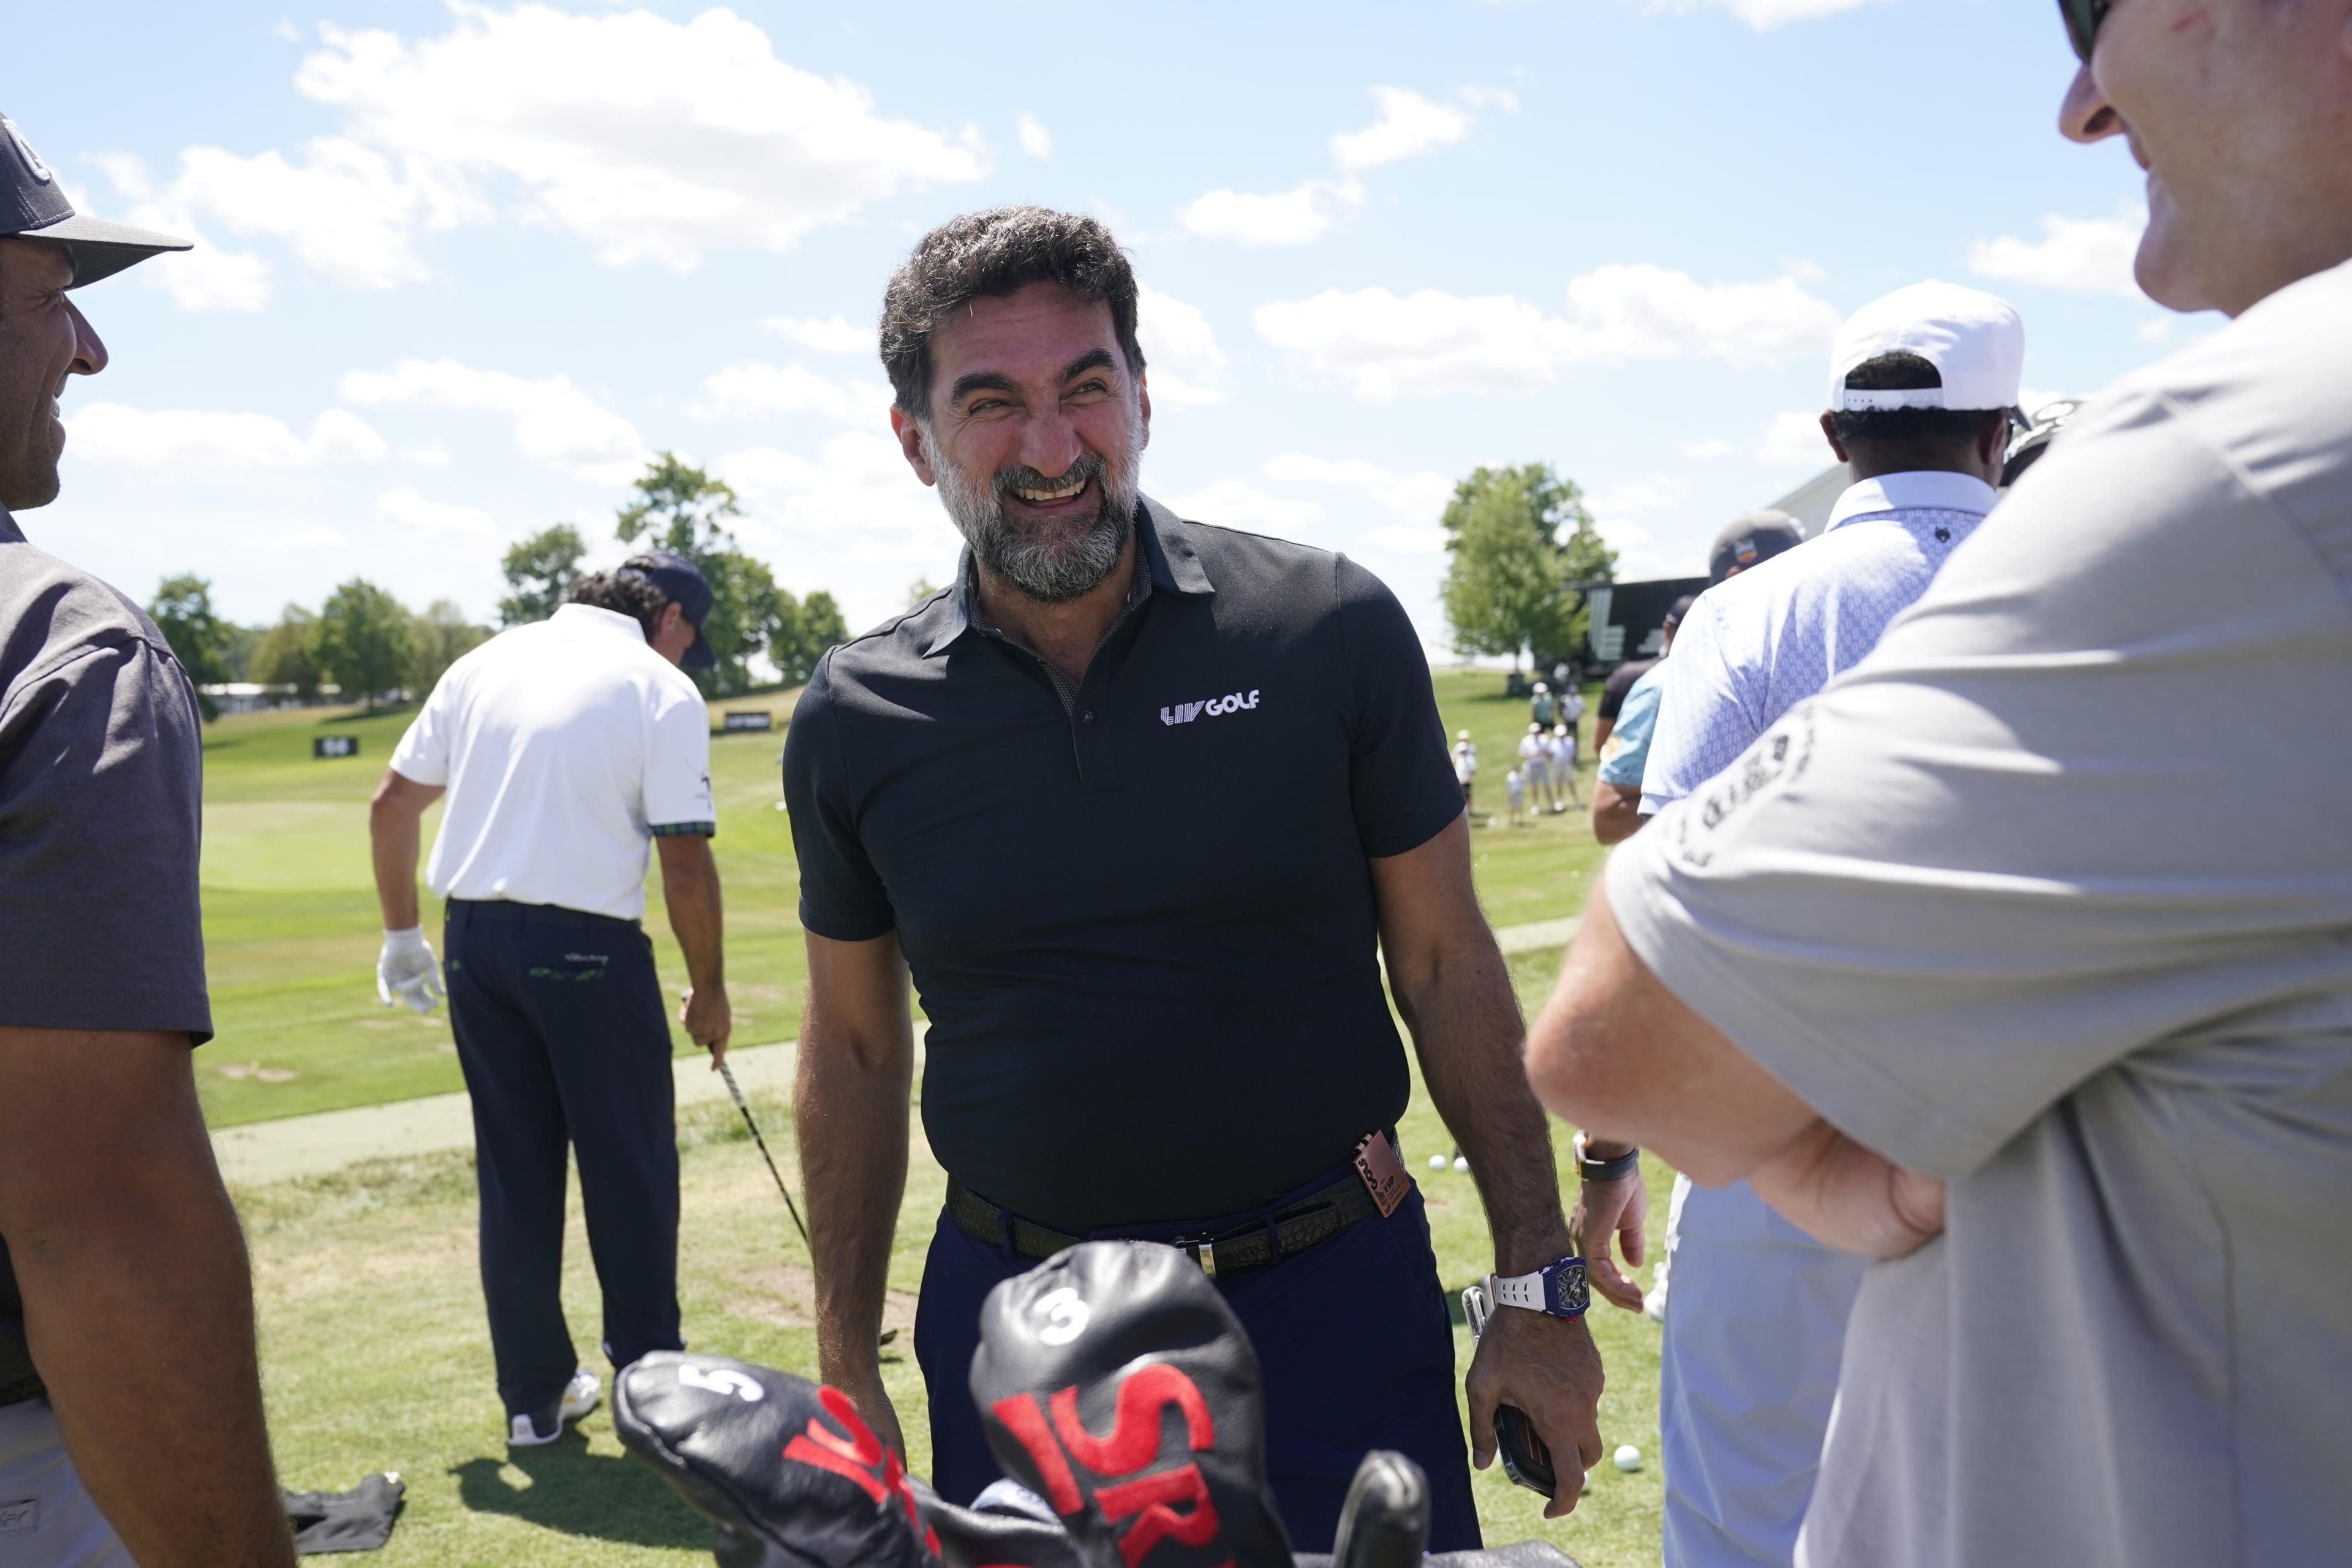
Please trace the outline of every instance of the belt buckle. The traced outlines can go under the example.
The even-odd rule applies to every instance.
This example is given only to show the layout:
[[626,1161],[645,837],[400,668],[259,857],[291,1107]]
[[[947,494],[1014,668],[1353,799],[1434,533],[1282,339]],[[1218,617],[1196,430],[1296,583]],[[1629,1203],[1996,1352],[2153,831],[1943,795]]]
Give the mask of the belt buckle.
[[1180,1239],[1177,1244],[1191,1255],[1208,1279],[1213,1280],[1218,1277],[1213,1241],[1206,1237],[1196,1240]]

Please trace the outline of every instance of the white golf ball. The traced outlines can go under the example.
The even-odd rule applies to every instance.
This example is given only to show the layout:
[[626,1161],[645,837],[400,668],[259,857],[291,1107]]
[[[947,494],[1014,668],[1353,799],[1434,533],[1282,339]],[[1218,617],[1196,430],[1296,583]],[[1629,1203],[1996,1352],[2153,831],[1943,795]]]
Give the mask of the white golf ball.
[[1435,1154],[1431,1156],[1428,1162],[1428,1168],[1433,1172],[1444,1172],[1447,1167],[1448,1163],[1444,1154]]
[[1456,1156],[1453,1162],[1453,1169],[1457,1173],[1467,1173],[1471,1167],[1466,1156]]
[[1590,1490],[1593,1484],[1592,1472],[1583,1472],[1580,1486],[1580,1493]]
[[1620,1470],[1629,1472],[1638,1471],[1642,1468],[1643,1458],[1641,1451],[1637,1447],[1629,1444],[1621,1446],[1613,1453],[1613,1462]]

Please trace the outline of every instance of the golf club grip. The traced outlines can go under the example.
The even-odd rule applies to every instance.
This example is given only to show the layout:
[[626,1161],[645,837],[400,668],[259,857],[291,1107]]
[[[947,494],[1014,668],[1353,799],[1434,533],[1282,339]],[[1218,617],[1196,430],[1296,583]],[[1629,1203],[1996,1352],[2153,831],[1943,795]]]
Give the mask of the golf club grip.
[[1509,1479],[1549,1499],[1557,1494],[1558,1479],[1550,1450],[1522,1412],[1514,1405],[1501,1405],[1495,1411],[1495,1425],[1500,1456]]

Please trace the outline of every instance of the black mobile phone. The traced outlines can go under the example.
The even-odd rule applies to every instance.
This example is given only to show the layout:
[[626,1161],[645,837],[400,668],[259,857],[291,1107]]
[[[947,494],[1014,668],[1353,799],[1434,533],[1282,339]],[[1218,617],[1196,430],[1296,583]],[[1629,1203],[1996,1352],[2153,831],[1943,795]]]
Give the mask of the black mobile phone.
[[[1521,1410],[1505,1404],[1495,1410],[1495,1425],[1500,1458],[1510,1481],[1549,1499],[1557,1496],[1558,1479],[1551,1453]],[[1461,1293],[1465,1317],[1475,1341],[1482,1333],[1491,1307],[1483,1285],[1471,1285]]]

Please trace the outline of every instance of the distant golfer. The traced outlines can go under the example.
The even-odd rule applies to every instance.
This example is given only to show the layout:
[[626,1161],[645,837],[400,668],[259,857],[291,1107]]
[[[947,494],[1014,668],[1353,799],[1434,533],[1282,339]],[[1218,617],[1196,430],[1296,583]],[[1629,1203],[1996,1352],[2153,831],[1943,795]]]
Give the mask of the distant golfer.
[[27,542],[9,510],[39,509],[57,498],[65,430],[57,415],[71,377],[102,372],[109,355],[69,292],[185,241],[79,216],[13,122],[0,116],[0,1561],[14,1568],[130,1568],[131,1563],[291,1565],[295,1556],[263,1429],[247,1256],[199,1112],[190,1048],[212,1038],[197,887],[201,773],[199,722],[190,679],[153,623],[118,590]]
[[917,1327],[939,1490],[965,1502],[999,1476],[967,1384],[987,1292],[1080,1237],[1143,1237],[1182,1245],[1225,1293],[1264,1365],[1269,1479],[1297,1547],[1326,1552],[1363,1451],[1402,1449],[1429,1473],[1433,1547],[1450,1551],[1479,1539],[1457,1402],[1454,1338],[1421,1201],[1392,1142],[1412,1081],[1381,978],[1381,957],[1434,1102],[1472,1163],[1508,1293],[1467,1374],[1470,1425],[1483,1452],[1498,1400],[1525,1410],[1569,1476],[1599,1461],[1600,1364],[1587,1331],[1549,1140],[1518,1068],[1518,1016],[1507,972],[1474,894],[1467,831],[1420,638],[1390,590],[1344,556],[1180,519],[1139,491],[1150,405],[1137,333],[1138,285],[1113,237],[1094,219],[1021,206],[959,216],[926,236],[887,289],[881,334],[903,451],[968,541],[954,588],[825,656],[795,712],[783,759],[812,976],[799,1063],[799,1125],[816,1261],[820,1366],[894,1445],[901,1441],[875,1350],[908,1153],[909,968],[929,1017],[921,1118],[950,1182],[924,1272]]
[[723,983],[721,893],[709,842],[715,830],[706,705],[681,667],[709,668],[715,658],[699,628],[713,598],[700,573],[681,556],[656,551],[580,581],[551,620],[508,630],[460,659],[442,677],[397,748],[372,806],[374,867],[385,928],[378,994],[425,1012],[441,994],[441,978],[420,923],[415,882],[422,812],[448,792],[426,881],[446,903],[447,990],[459,1058],[473,1101],[480,1202],[480,1265],[509,1444],[547,1444],[599,1399],[599,1379],[582,1368],[558,1299],[569,1148],[578,1158],[590,1246],[603,1293],[604,1352],[616,1370],[651,1351],[682,1349],[675,1281],[678,1201],[669,1036],[649,940],[640,927],[649,840],[659,846],[665,901],[691,979],[681,1022],[691,1039],[722,1055],[731,1019]]

